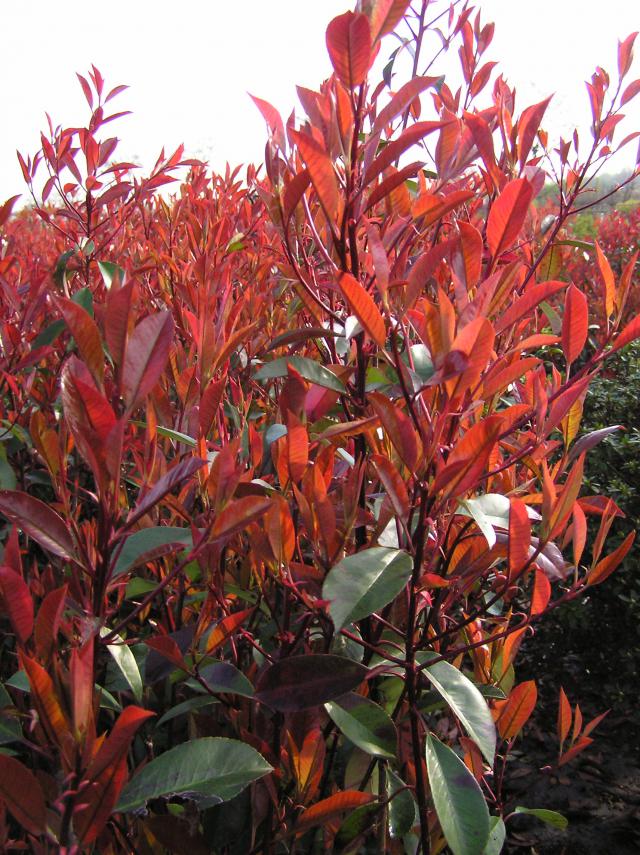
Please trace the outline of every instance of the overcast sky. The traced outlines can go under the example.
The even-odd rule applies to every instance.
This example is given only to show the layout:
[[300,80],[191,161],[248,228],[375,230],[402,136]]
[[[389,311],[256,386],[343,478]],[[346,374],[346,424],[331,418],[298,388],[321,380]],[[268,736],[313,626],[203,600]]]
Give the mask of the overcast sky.
[[[184,141],[187,154],[206,158],[218,170],[226,164],[262,160],[266,128],[246,92],[271,100],[285,118],[296,104],[295,83],[315,89],[330,72],[323,33],[331,17],[353,7],[345,0],[182,0],[178,3],[161,0],[116,0],[90,4],[83,0],[24,0],[2,3],[2,84],[0,88],[0,201],[24,189],[14,150],[27,154],[37,151],[40,130],[46,128],[45,111],[49,112],[55,124],[78,125],[86,122],[87,108],[75,76],[95,63],[110,86],[126,82],[130,87],[113,105],[134,112],[112,127],[122,142],[119,153],[151,164],[163,144],[168,152]],[[639,0],[539,0],[528,4],[505,0],[479,0],[483,20],[496,22],[496,34],[488,58],[498,60],[505,77],[517,88],[519,109],[553,92],[557,93],[544,125],[553,136],[589,119],[589,109],[584,83],[598,63],[615,75],[617,40],[640,28]],[[640,129],[640,105],[628,111],[628,130]],[[382,45],[380,57],[386,59],[396,45],[389,36]],[[629,79],[640,76],[640,43],[637,62]],[[626,163],[634,162],[636,146],[631,143]]]

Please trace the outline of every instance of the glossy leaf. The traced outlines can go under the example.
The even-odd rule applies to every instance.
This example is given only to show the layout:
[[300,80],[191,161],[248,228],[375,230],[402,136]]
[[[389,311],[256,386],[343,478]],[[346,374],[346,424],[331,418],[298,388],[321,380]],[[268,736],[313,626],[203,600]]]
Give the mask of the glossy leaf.
[[562,830],[568,828],[568,820],[561,814],[552,810],[537,808],[526,808],[518,806],[513,811],[514,814],[525,814],[534,816],[552,827]]
[[132,534],[125,541],[113,570],[112,578],[116,578],[132,569],[140,564],[150,561],[157,556],[166,554],[176,549],[192,548],[192,533],[190,528],[183,528],[171,526],[145,528]]
[[34,611],[33,600],[28,586],[21,575],[8,566],[0,566],[0,591],[13,629],[19,642],[23,645],[27,642],[32,633],[34,625]]
[[251,783],[272,771],[272,768],[254,748],[236,740],[217,737],[204,737],[178,745],[151,761],[125,786],[115,810],[121,814],[143,808],[150,799],[185,795],[205,805],[212,805],[227,801],[235,797]]
[[337,630],[347,625],[370,615],[390,602],[397,596],[407,583],[412,573],[413,563],[411,557],[404,551],[383,547],[373,547],[346,557],[331,569],[324,582],[322,592],[323,599],[330,600],[329,613]]
[[[121,642],[117,644],[106,644],[107,648],[131,689],[133,696],[139,704],[142,699],[143,689],[142,680],[136,660],[129,646]],[[108,628],[104,627],[101,631],[102,636],[110,635]],[[117,635],[118,641],[121,641]]]
[[301,832],[313,827],[330,821],[344,812],[370,803],[374,798],[373,794],[352,790],[344,790],[318,802],[303,812],[296,823],[296,831]]
[[255,698],[272,709],[282,712],[292,712],[321,705],[337,698],[354,689],[367,678],[368,669],[359,663],[346,658],[330,654],[307,654],[287,657],[267,667],[258,680],[256,685]]
[[369,67],[371,51],[371,33],[367,15],[349,12],[332,19],[326,31],[326,42],[331,62],[337,76],[346,87],[351,89],[363,82]]
[[144,399],[158,381],[169,356],[169,352],[173,339],[174,324],[172,315],[168,312],[159,312],[146,318],[138,324],[128,341],[122,374],[122,385],[127,407],[131,410]]
[[40,500],[23,492],[7,490],[0,490],[0,512],[27,535],[35,540],[46,550],[64,559],[72,559],[75,555],[75,547],[68,528],[62,518],[46,504]]
[[588,305],[586,296],[571,283],[566,292],[562,325],[562,346],[565,357],[569,365],[575,361],[583,350],[588,335]]
[[253,697],[254,689],[247,677],[233,665],[227,662],[214,662],[200,669],[199,674],[211,692],[220,693],[237,694],[246,697]]
[[387,767],[386,776],[387,796],[390,800],[388,809],[389,831],[392,838],[401,838],[408,834],[415,824],[417,816],[417,807],[415,799],[411,791],[400,777],[391,769]]
[[257,381],[289,376],[288,366],[289,365],[305,379],[317,385],[337,392],[341,394],[346,391],[343,383],[333,372],[316,362],[305,357],[293,356],[278,358],[262,365],[254,376]]
[[507,184],[491,208],[487,223],[487,241],[489,249],[494,259],[513,246],[519,235],[524,223],[532,197],[532,187],[526,179],[515,179]]
[[454,855],[482,855],[489,838],[490,825],[488,808],[479,785],[469,770],[455,752],[431,734],[427,734],[426,755],[428,776],[431,793],[439,822],[448,845]]
[[366,697],[351,692],[335,700],[325,704],[325,708],[333,721],[343,734],[364,752],[378,757],[395,758],[397,749],[397,733],[393,721],[381,707]]
[[338,278],[340,288],[346,299],[352,312],[358,319],[363,328],[370,337],[379,347],[384,348],[386,339],[386,332],[384,320],[372,297],[354,277],[347,273],[341,273]]
[[496,747],[496,737],[495,726],[487,702],[474,684],[457,668],[444,660],[425,667],[425,672],[433,686],[444,699],[461,722],[468,734],[476,743],[490,766],[493,765]]
[[511,692],[508,699],[502,707],[497,723],[498,731],[502,739],[512,739],[519,734],[523,727],[530,717],[535,707],[537,700],[537,690],[535,680],[520,683]]
[[500,816],[490,816],[490,831],[488,841],[482,855],[498,855],[502,852],[506,837],[506,830],[504,822]]

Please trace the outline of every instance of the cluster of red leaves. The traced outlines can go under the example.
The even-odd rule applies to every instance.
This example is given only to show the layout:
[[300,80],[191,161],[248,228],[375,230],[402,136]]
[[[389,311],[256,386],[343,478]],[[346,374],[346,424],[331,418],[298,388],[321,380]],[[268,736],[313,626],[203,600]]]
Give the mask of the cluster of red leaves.
[[[101,139],[111,98],[97,69],[80,79],[91,113],[86,128],[50,128],[36,157],[19,159],[30,188],[40,167],[49,174],[35,209],[9,218],[13,199],[0,210],[0,371],[4,449],[0,511],[9,524],[0,574],[0,611],[11,629],[3,653],[0,734],[13,753],[0,756],[1,845],[36,852],[292,851],[317,839],[329,850],[353,852],[368,838],[387,851],[478,853],[505,834],[504,772],[509,752],[536,704],[535,682],[517,684],[514,665],[520,644],[542,616],[612,574],[633,540],[607,555],[605,539],[620,510],[606,497],[580,496],[585,455],[612,429],[579,436],[583,397],[607,357],[640,335],[637,317],[624,324],[636,256],[616,275],[598,249],[603,291],[596,310],[578,279],[570,284],[548,273],[568,216],[611,147],[621,107],[640,87],[613,87],[601,68],[589,82],[594,140],[581,160],[577,136],[552,151],[540,126],[548,100],[516,114],[513,92],[482,58],[494,32],[466,7],[435,12],[426,0],[417,14],[400,0],[374,0],[330,23],[326,40],[334,72],[318,91],[298,90],[307,118],[298,126],[255,97],[269,129],[263,180],[253,168],[210,177],[200,163],[162,154],[148,179],[135,179],[132,164],[113,162],[116,138]],[[403,85],[368,82],[383,36],[409,23],[416,71],[430,33],[459,42],[463,83],[455,92],[442,78],[416,73]],[[549,173],[556,173],[562,203],[550,228],[532,205]],[[567,761],[591,741],[577,708]],[[190,174],[170,200],[157,193],[185,165]],[[632,37],[619,45],[619,81],[631,66]],[[565,744],[573,717],[563,695],[558,735]],[[585,347],[592,322],[602,325],[598,347]],[[224,815],[213,805],[234,797],[238,811]],[[217,760],[197,769],[196,754]]]

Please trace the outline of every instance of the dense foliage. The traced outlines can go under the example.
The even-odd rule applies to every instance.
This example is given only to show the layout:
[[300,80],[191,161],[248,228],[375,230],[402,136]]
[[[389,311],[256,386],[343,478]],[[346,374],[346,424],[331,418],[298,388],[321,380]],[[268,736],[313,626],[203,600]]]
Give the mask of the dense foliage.
[[[117,162],[111,103],[124,87],[107,88],[98,69],[79,77],[91,114],[85,127],[50,128],[36,156],[19,158],[35,205],[11,217],[12,199],[0,210],[0,359],[3,418],[0,511],[7,522],[0,578],[3,635],[0,696],[0,835],[4,848],[43,852],[443,852],[465,855],[501,852],[510,823],[528,809],[505,800],[509,753],[536,706],[536,682],[517,680],[517,649],[545,615],[608,579],[629,551],[634,533],[607,547],[621,513],[614,499],[582,491],[585,455],[616,430],[580,431],[585,395],[609,358],[640,335],[640,319],[626,317],[636,254],[615,275],[604,252],[594,247],[601,292],[590,306],[582,283],[563,276],[567,220],[612,152],[621,109],[640,88],[623,82],[631,66],[633,36],[620,43],[615,82],[599,67],[589,83],[593,139],[581,149],[577,135],[554,148],[540,127],[548,100],[518,112],[513,91],[483,58],[494,29],[464,4],[371,0],[329,23],[326,41],[334,72],[318,91],[298,89],[306,119],[285,122],[268,102],[254,98],[269,127],[264,169],[210,176],[202,163],[162,153],[149,178],[137,178],[132,164]],[[557,763],[562,766],[588,746],[600,718],[585,723],[560,689]],[[459,44],[462,85],[432,75],[434,35],[445,49]],[[558,207],[550,222],[532,202],[550,176],[558,182]],[[378,84],[369,69],[394,29],[402,37]],[[184,168],[190,173],[171,198],[158,192]],[[413,68],[403,84],[393,71],[409,56]],[[563,816],[534,809],[536,817],[562,826]],[[40,195],[35,178],[48,174]]]

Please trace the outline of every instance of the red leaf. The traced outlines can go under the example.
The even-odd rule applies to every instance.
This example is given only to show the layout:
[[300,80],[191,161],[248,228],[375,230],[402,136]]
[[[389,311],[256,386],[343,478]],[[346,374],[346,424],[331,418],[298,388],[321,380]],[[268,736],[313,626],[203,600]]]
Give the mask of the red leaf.
[[509,522],[509,540],[508,544],[509,572],[510,578],[516,577],[528,563],[531,540],[531,524],[527,511],[527,507],[522,500],[512,497],[510,501]]
[[519,734],[532,713],[537,701],[537,689],[534,681],[528,681],[518,685],[512,690],[506,703],[503,707],[497,722],[497,726],[500,736],[504,739],[512,739]]
[[152,389],[158,381],[166,363],[173,340],[174,321],[170,312],[159,312],[145,318],[136,328],[129,340],[125,357],[122,380],[123,393],[128,409],[133,409]]
[[211,532],[211,537],[213,541],[229,537],[247,527],[249,523],[264,515],[271,508],[272,501],[269,497],[257,496],[247,496],[230,502],[218,515]]
[[391,32],[403,17],[409,4],[410,0],[376,0],[370,13],[371,35],[373,43],[374,42]]
[[44,794],[41,786],[35,775],[20,762],[12,757],[0,754],[0,797],[5,803],[8,809],[20,826],[26,829],[29,833],[37,836],[44,832],[46,825],[46,806]]
[[640,79],[635,80],[626,87],[622,95],[620,105],[622,107],[640,93]]
[[44,549],[64,559],[73,559],[75,555],[75,547],[68,529],[63,519],[45,503],[23,492],[8,490],[0,490],[0,512],[31,538],[37,541]]
[[[339,208],[340,200],[338,184],[332,161],[326,151],[309,135],[291,130],[290,135],[293,142],[297,147],[306,166],[310,178],[326,217],[331,224],[334,220]],[[300,189],[296,184],[296,191],[301,190],[300,195],[293,205],[290,201],[285,207],[291,212],[304,191],[304,184]]]
[[104,332],[109,351],[117,370],[117,375],[120,380],[125,358],[127,337],[133,326],[133,320],[131,308],[133,288],[133,282],[131,281],[119,288],[111,287],[107,293],[106,302],[106,310],[104,314]]
[[547,282],[539,283],[529,286],[523,296],[512,302],[508,309],[498,318],[495,324],[496,334],[500,334],[514,324],[523,317],[528,315],[544,300],[566,287],[566,282],[552,280]]
[[367,678],[368,669],[359,663],[344,657],[328,654],[307,654],[287,657],[268,667],[261,675],[256,686],[256,699],[273,709],[282,712],[297,711],[321,705],[354,689]]
[[593,739],[583,736],[570,749],[562,754],[558,762],[558,766],[561,766],[567,763],[593,743]]
[[34,610],[32,597],[28,586],[22,577],[10,567],[0,565],[0,590],[2,594],[5,608],[11,622],[12,627],[20,644],[25,645],[33,632],[34,618]]
[[399,158],[402,153],[421,140],[427,135],[443,127],[444,122],[434,121],[423,121],[411,125],[402,132],[399,137],[386,145],[381,152],[366,170],[363,182],[365,186],[370,184],[377,175]]
[[86,310],[71,300],[62,297],[58,297],[53,300],[61,313],[76,343],[79,354],[89,369],[98,386],[101,388],[104,374],[104,354],[100,334],[96,323]]
[[189,670],[181,651],[175,639],[167,635],[160,635],[146,639],[147,646],[154,650],[177,667],[188,672]]
[[35,642],[38,658],[46,663],[50,658],[55,647],[59,628],[63,613],[67,592],[67,584],[48,593],[40,605],[35,622]]
[[540,102],[525,109],[522,114],[518,123],[518,132],[517,151],[521,169],[524,167],[536,135],[545,112],[552,96],[549,97]]
[[254,96],[249,93],[253,101],[256,105],[265,120],[270,131],[279,147],[283,150],[285,149],[285,138],[284,125],[281,117],[278,111],[268,102],[258,97]]
[[618,69],[620,78],[622,79],[630,69],[633,59],[633,48],[638,32],[634,32],[621,42],[618,43]]
[[413,78],[403,85],[393,96],[389,102],[380,112],[375,119],[372,130],[374,134],[381,131],[399,115],[407,109],[415,98],[427,88],[437,83],[442,78],[423,76],[419,76]]
[[419,438],[409,416],[385,395],[378,392],[374,392],[369,395],[369,399],[379,418],[389,438],[403,461],[410,471],[414,471],[418,463],[421,446]]
[[473,487],[486,469],[487,464],[501,430],[502,418],[498,415],[492,415],[471,427],[457,444],[449,456],[445,465],[436,476],[432,489],[433,494],[443,490],[443,498],[449,497],[454,494],[460,496]]
[[88,732],[93,710],[94,682],[94,646],[92,637],[80,648],[74,648],[71,653],[70,662],[70,668],[73,722],[77,738]]
[[380,348],[385,349],[386,331],[384,320],[372,297],[356,279],[350,273],[340,273],[338,279],[340,288],[346,299],[351,310],[369,336]]
[[525,179],[517,179],[508,183],[498,198],[491,207],[487,223],[487,243],[494,259],[513,246],[517,239],[524,224],[533,194],[530,183]]
[[368,19],[366,15],[352,12],[347,12],[331,21],[326,32],[326,42],[332,65],[338,78],[347,88],[352,89],[363,82],[368,71],[371,57],[371,33]]
[[574,285],[570,284],[566,293],[562,325],[562,347],[568,365],[572,364],[581,353],[587,338],[588,330],[588,304],[586,296]]
[[593,586],[601,583],[612,574],[623,560],[633,544],[636,532],[630,532],[620,546],[615,550],[597,563],[593,569],[587,574],[587,586]]
[[374,454],[371,458],[396,514],[401,520],[406,521],[409,509],[409,495],[404,481],[400,474],[392,462],[383,455]]
[[300,834],[315,826],[327,823],[346,811],[352,810],[375,800],[375,795],[355,790],[343,790],[330,797],[326,798],[306,809],[300,816],[295,825],[295,832]]
[[[481,275],[483,243],[481,233],[470,223],[462,221],[456,221],[459,230],[460,252],[453,255],[453,265],[456,273],[469,290],[477,285]],[[456,263],[459,257],[461,263]]]
[[201,459],[191,457],[180,462],[161,477],[149,491],[145,493],[133,510],[130,517],[127,521],[127,528],[129,528],[139,519],[159,502],[175,487],[194,474],[207,462]]
[[68,721],[58,699],[53,682],[49,674],[40,664],[23,654],[21,660],[29,681],[33,703],[38,713],[39,721],[51,742],[61,748],[64,753],[67,748],[72,737]]
[[613,346],[607,355],[611,355],[631,342],[640,337],[640,315],[638,315],[629,322],[615,340]]

